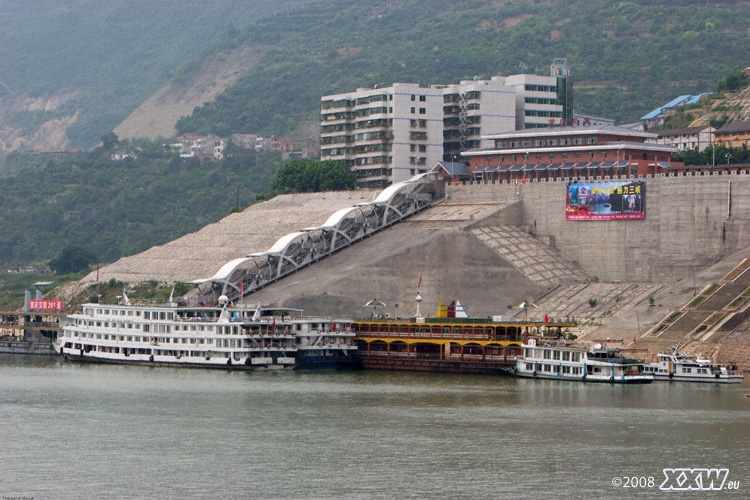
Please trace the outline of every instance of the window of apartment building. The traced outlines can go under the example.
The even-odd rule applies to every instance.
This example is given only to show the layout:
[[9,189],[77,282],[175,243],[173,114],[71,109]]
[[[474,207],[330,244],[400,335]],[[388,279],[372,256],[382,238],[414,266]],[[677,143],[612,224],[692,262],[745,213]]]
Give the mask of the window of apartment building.
[[478,103],[469,103],[467,106],[467,110],[476,110],[480,109],[480,104]]
[[607,153],[608,152],[605,151],[601,152],[601,157],[602,159],[606,159],[607,157]]
[[581,157],[581,153],[580,152],[576,152],[575,154],[575,158],[578,160],[580,160]]
[[560,141],[560,145],[563,146],[570,145],[570,139],[566,138],[561,138]]
[[519,143],[516,141],[510,141],[510,148],[517,148]]
[[410,144],[410,150],[411,152],[415,152],[416,150],[416,145],[414,144]]
[[421,144],[417,147],[419,148],[419,152],[426,152],[426,145],[422,144]]
[[422,114],[426,114],[426,108],[419,108],[419,113]]
[[595,137],[590,137],[588,138],[587,139],[587,144],[592,145],[597,143],[597,138]]
[[531,145],[531,141],[529,140],[523,140],[522,143],[523,147],[530,147]]
[[425,102],[426,100],[426,96],[424,95],[420,95],[419,99],[421,102]]
[[547,139],[546,142],[546,146],[556,146],[557,144],[557,140],[555,139]]
[[501,154],[498,158],[499,163],[502,164],[504,156],[502,155]]
[[417,120],[413,119],[411,120],[410,121],[410,125],[413,129],[414,128],[417,126]]
[[415,95],[411,95],[411,101],[415,101],[416,100],[416,96]]
[[561,156],[563,160],[566,160],[568,156],[568,153],[567,152],[563,152],[562,154],[561,152]]
[[419,127],[422,128],[426,128],[427,126],[427,120],[421,119],[419,121]]
[[513,154],[511,158],[514,164],[517,160],[517,155]]
[[588,152],[588,156],[589,160],[593,160],[594,156],[594,152],[593,151],[589,151],[591,152]]
[[411,156],[410,159],[410,164],[416,164],[416,157]]
[[416,112],[416,108],[415,107],[411,107],[410,110],[411,114],[414,114]]
[[537,160],[541,160],[542,158],[542,154],[540,153],[536,153],[536,158]]
[[583,143],[583,142],[582,138],[574,138],[573,141],[573,145],[582,145]]
[[550,153],[549,155],[549,159],[550,161],[554,161],[555,157],[555,154],[554,153]]

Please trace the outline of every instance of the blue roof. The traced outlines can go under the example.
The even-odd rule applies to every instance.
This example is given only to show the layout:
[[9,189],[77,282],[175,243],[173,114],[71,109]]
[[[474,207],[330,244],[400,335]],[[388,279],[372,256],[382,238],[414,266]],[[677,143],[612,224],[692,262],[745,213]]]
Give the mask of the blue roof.
[[703,93],[696,95],[683,95],[678,97],[674,99],[668,103],[660,107],[641,117],[641,120],[647,120],[659,116],[666,109],[697,103],[700,99],[700,98],[706,95],[710,95],[712,93]]

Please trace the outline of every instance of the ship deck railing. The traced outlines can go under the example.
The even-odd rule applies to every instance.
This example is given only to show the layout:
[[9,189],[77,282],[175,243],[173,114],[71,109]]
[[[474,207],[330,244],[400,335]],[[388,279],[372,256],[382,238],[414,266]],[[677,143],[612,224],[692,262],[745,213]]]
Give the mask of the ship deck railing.
[[404,339],[444,340],[471,341],[502,342],[522,342],[521,338],[492,338],[488,335],[483,333],[479,334],[443,333],[410,333],[384,332],[360,332],[355,333],[357,338],[381,338]]

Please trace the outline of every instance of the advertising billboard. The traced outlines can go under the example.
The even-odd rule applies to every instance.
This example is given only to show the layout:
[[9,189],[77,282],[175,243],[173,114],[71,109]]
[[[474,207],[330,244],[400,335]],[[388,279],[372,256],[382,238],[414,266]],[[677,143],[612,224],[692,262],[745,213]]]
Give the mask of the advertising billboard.
[[567,185],[566,220],[636,220],[645,218],[645,182],[636,182],[586,183],[572,183]]

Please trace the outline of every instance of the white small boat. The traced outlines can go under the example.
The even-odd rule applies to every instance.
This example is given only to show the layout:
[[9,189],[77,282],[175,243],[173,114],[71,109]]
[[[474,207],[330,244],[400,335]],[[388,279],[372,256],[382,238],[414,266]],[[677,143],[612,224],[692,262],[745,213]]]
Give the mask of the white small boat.
[[575,345],[567,345],[564,340],[542,340],[530,339],[523,346],[523,355],[517,358],[513,374],[520,377],[591,382],[632,383],[650,383],[653,379],[652,375],[643,373],[643,361],[622,356],[618,348],[610,347],[605,343],[596,343],[591,348]]
[[713,363],[699,356],[693,356],[679,350],[679,345],[658,354],[656,362],[644,365],[644,372],[653,375],[654,380],[723,383],[742,383],[744,376],[736,364],[722,365]]

